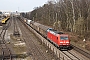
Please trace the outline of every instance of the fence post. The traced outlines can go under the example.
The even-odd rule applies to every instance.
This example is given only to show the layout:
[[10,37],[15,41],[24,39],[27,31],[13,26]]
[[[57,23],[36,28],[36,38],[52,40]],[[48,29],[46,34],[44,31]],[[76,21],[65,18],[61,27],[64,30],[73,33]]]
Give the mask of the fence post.
[[43,40],[43,38],[41,41],[41,45]]
[[53,49],[53,58],[54,56],[54,47]]
[[51,47],[50,45],[50,49],[51,51]]
[[47,45],[48,47],[47,47],[49,51],[49,42]]
[[60,52],[59,54],[59,60],[60,58]]
[[56,50],[56,54],[57,56],[57,52]]
[[63,59],[64,60],[64,56]]

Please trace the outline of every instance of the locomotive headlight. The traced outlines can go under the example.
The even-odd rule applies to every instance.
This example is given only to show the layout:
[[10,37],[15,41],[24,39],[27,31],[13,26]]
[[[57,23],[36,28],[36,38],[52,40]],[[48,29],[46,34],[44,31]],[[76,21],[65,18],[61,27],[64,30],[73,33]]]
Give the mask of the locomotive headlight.
[[70,42],[65,42],[68,43]]
[[62,43],[64,42],[59,42]]

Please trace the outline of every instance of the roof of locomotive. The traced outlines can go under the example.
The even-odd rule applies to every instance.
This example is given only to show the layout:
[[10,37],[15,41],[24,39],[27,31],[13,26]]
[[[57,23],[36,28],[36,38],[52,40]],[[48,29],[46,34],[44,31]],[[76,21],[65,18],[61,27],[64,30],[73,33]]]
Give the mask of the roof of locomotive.
[[60,34],[65,34],[63,32],[55,31],[54,30],[55,33]]
[[51,33],[58,34],[65,34],[62,32],[60,32],[51,28],[50,28],[46,31],[50,31]]

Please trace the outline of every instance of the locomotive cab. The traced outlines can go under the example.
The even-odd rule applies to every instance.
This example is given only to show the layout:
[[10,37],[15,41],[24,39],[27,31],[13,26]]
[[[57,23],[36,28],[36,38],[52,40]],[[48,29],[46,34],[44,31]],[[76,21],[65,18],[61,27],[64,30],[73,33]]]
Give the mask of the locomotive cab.
[[61,34],[60,36],[60,40],[58,41],[60,41],[59,45],[60,49],[69,49],[70,45],[70,43],[69,36],[65,34]]

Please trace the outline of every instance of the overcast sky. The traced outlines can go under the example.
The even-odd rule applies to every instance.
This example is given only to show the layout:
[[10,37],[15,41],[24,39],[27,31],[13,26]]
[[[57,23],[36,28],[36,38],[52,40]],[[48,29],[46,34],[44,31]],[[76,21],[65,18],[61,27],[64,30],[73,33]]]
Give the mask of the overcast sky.
[[47,3],[48,0],[0,0],[0,10],[3,11],[1,10],[8,11],[19,11],[17,10],[22,11],[32,11],[33,9],[33,8],[44,5],[46,3]]

